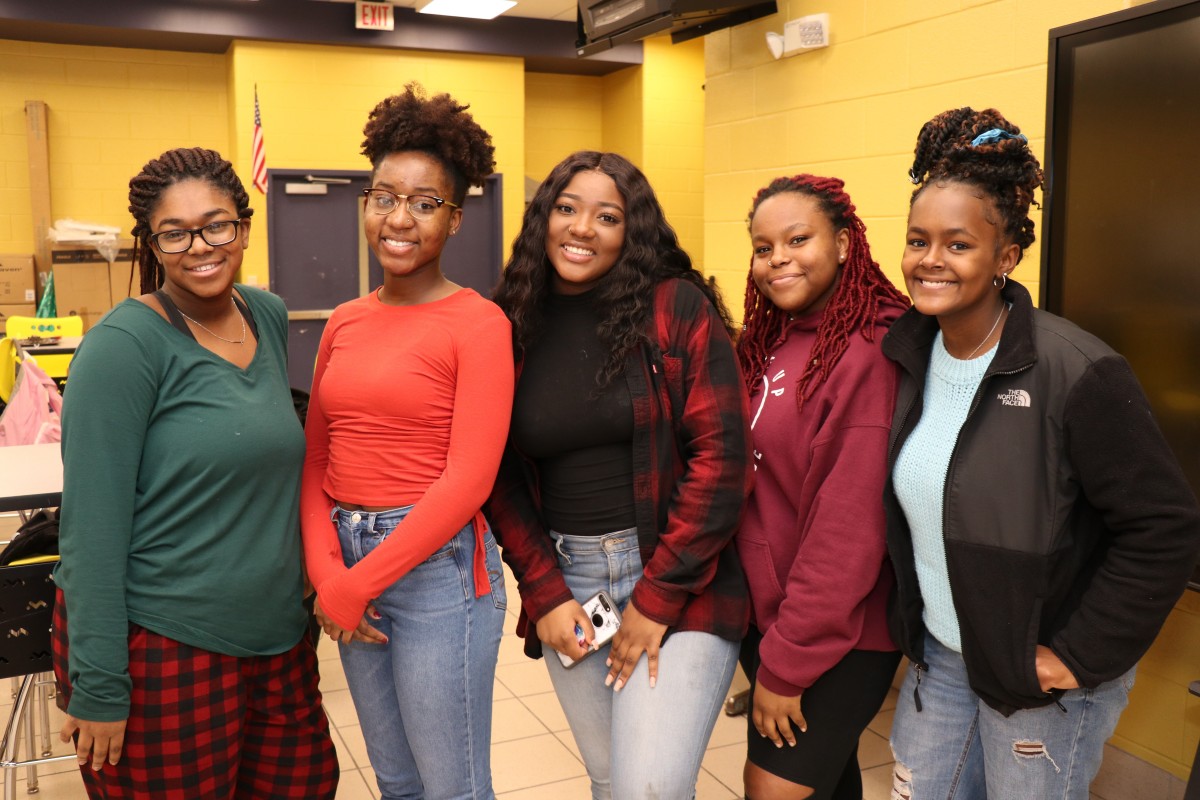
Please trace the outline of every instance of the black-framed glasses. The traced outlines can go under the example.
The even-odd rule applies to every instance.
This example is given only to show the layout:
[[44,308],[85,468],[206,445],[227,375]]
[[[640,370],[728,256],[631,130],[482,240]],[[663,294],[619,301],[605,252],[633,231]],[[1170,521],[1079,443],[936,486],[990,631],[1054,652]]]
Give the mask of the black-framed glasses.
[[403,203],[412,217],[419,220],[429,220],[435,215],[438,209],[444,205],[453,208],[460,208],[457,204],[439,197],[418,194],[405,195],[378,188],[368,188],[363,190],[366,209],[374,214],[389,215]]
[[215,247],[228,244],[236,239],[241,220],[216,221],[195,229],[179,229],[163,231],[148,237],[163,254],[173,254],[187,251],[192,246],[195,236],[199,235],[205,243]]

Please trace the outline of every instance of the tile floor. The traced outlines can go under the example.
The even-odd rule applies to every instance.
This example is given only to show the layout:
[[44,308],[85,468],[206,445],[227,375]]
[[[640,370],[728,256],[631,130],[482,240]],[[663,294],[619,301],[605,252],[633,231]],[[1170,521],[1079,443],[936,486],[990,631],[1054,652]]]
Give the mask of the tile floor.
[[[543,664],[527,659],[515,634],[516,608],[510,608],[499,656],[495,687],[492,757],[494,788],[500,800],[585,800],[590,796],[585,770]],[[322,692],[331,722],[342,771],[337,800],[378,800],[378,791],[335,647],[326,639],[319,648]],[[719,717],[704,760],[697,787],[697,800],[726,800],[743,797],[741,773],[744,758],[745,718]],[[893,688],[883,708],[860,740],[859,759],[863,769],[864,800],[889,800],[892,756],[887,741],[897,692]],[[39,773],[40,797],[46,800],[81,800],[86,797],[73,761],[45,765]],[[26,770],[19,771],[17,798],[26,796]],[[1093,800],[1125,800],[1132,795],[1113,793],[1103,797],[1093,793]],[[60,712],[51,708],[51,730],[57,732],[62,720]],[[4,701],[0,708],[6,720],[12,703],[8,693],[0,691]],[[56,753],[69,752],[54,734],[52,741]],[[1182,797],[1182,790],[1172,786],[1163,797]],[[735,689],[746,684],[740,673],[735,680]]]

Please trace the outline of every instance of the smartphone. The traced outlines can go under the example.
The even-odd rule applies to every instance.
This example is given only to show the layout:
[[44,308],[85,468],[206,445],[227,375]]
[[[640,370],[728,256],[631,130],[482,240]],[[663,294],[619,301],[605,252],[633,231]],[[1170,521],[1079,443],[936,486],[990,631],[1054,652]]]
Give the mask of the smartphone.
[[[595,649],[587,649],[586,657],[611,640],[621,625],[621,615],[615,603],[606,592],[600,591],[582,604],[585,613],[590,617],[595,633],[594,643]],[[566,669],[572,667],[579,662],[564,654],[556,651],[560,661]],[[577,624],[574,630],[581,647],[588,648],[584,637],[584,630]]]

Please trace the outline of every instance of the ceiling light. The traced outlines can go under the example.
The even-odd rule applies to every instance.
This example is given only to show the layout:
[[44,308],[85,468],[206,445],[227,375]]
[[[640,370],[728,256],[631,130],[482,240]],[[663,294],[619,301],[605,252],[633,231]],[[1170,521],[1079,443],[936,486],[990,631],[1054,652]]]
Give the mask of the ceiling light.
[[431,0],[418,8],[420,13],[434,14],[482,19],[491,19],[510,9],[517,4],[511,0]]

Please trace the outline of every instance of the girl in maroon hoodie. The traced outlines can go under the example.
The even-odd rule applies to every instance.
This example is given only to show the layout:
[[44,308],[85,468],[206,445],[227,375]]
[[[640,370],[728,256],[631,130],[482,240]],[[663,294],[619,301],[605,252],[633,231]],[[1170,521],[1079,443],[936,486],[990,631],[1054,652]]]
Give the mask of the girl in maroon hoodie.
[[753,249],[738,354],[750,394],[756,480],[736,541],[749,580],[754,618],[740,658],[753,686],[744,788],[750,800],[863,797],[856,753],[858,738],[885,698],[900,657],[887,631],[886,604],[893,579],[886,557],[882,495],[886,472],[886,447],[893,412],[897,372],[879,350],[883,332],[908,304],[872,260],[863,225],[839,179],[803,175],[775,180],[756,195],[749,219]]

